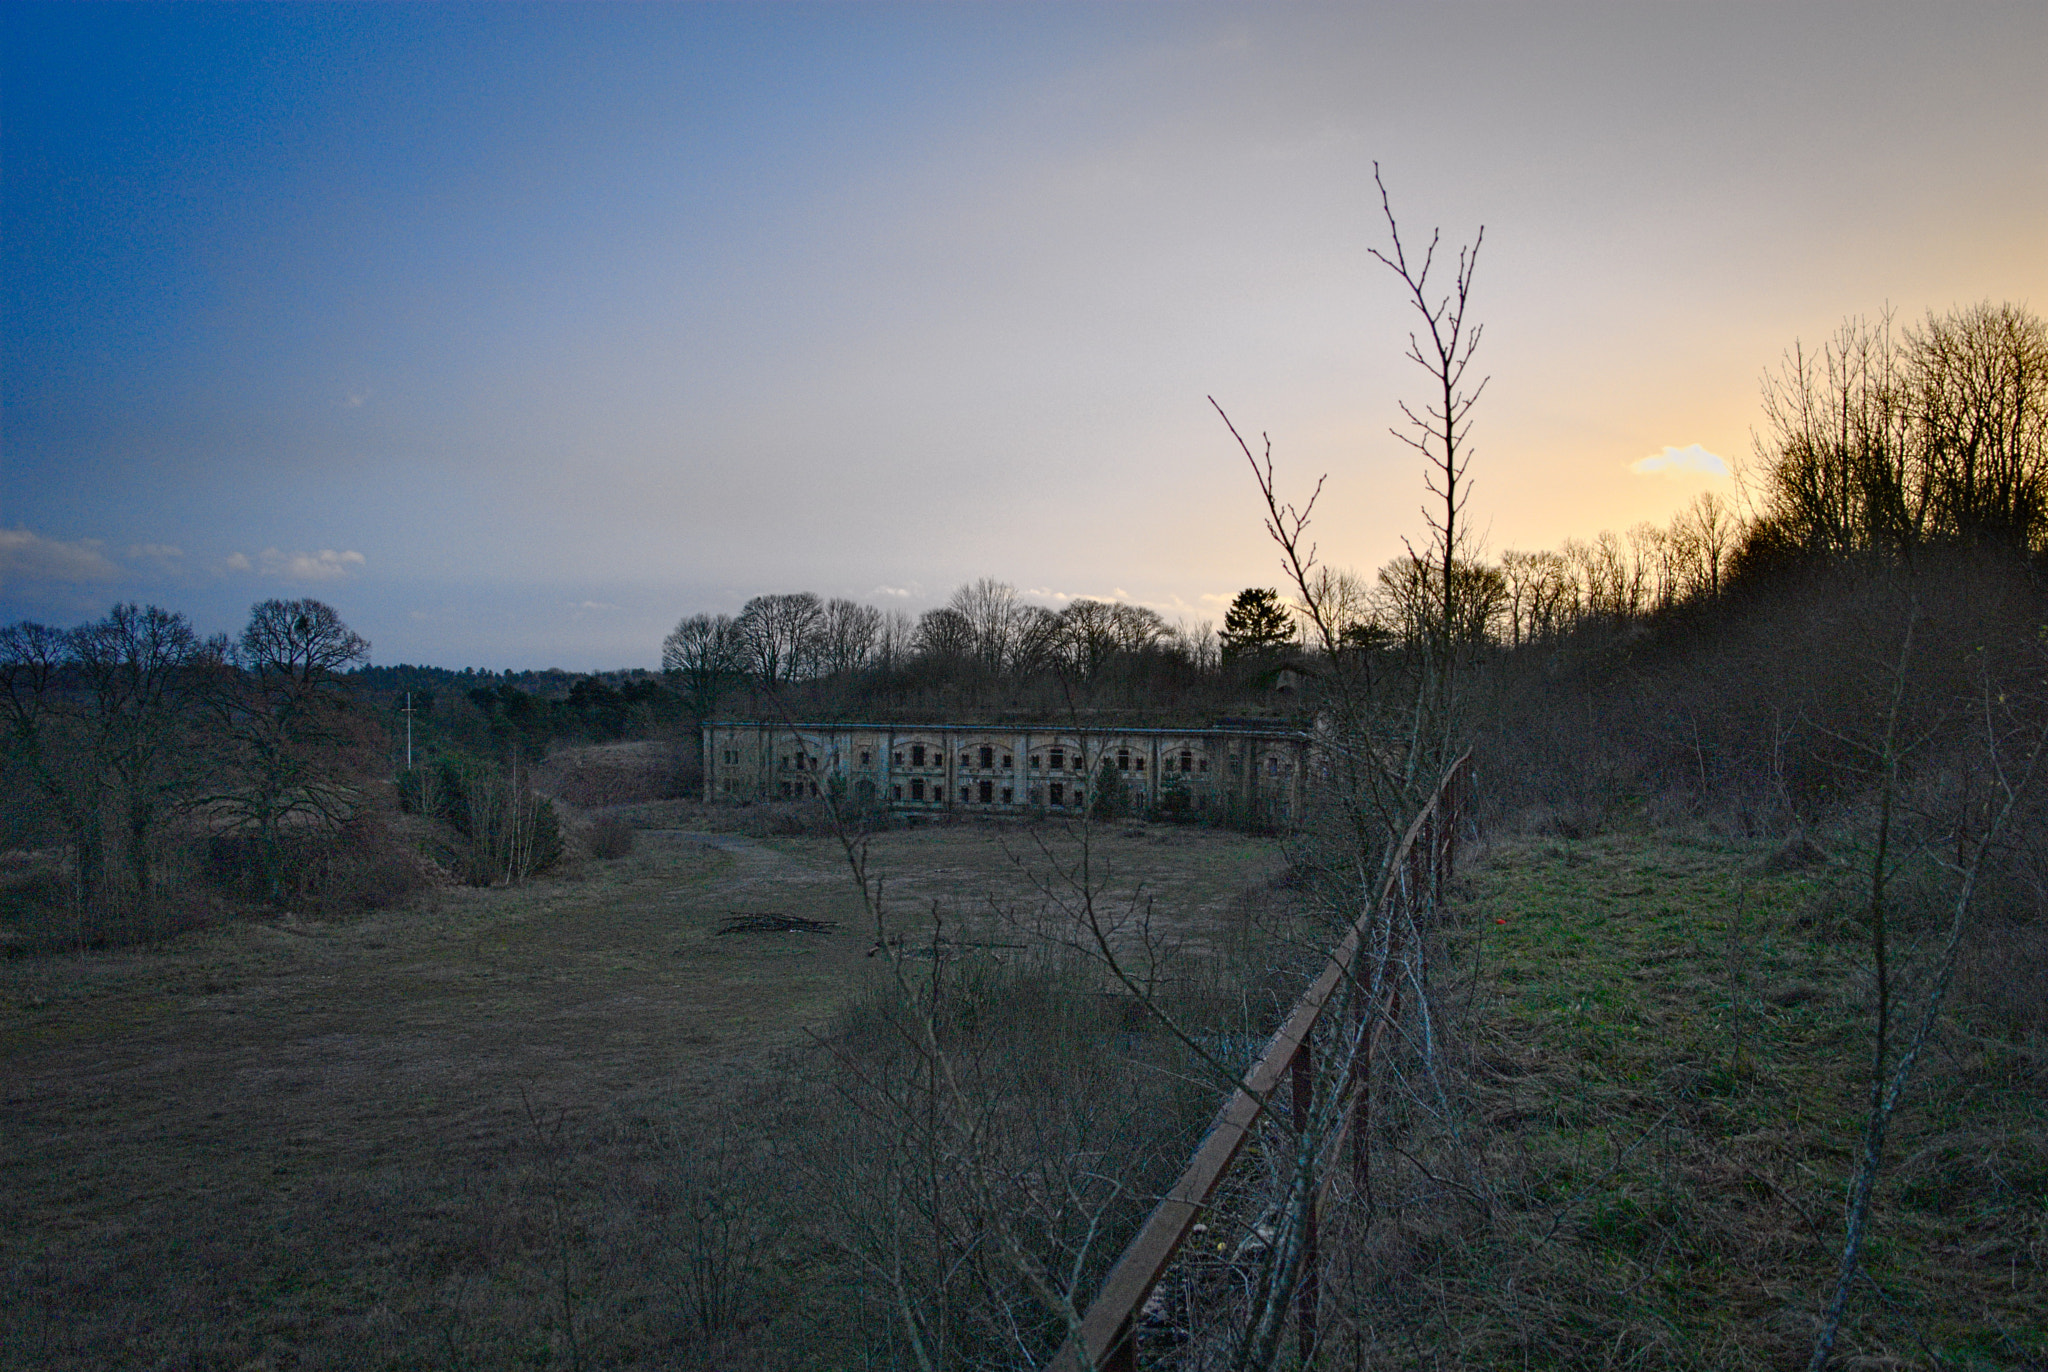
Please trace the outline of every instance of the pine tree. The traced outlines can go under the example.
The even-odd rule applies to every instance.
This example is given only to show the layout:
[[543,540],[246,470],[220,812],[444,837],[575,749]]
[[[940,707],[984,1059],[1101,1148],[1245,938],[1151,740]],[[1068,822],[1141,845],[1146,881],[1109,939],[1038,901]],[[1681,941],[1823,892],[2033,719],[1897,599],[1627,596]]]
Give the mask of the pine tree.
[[1248,655],[1254,655],[1291,643],[1295,640],[1295,628],[1291,617],[1276,589],[1254,587],[1240,591],[1226,612],[1220,638],[1225,661]]

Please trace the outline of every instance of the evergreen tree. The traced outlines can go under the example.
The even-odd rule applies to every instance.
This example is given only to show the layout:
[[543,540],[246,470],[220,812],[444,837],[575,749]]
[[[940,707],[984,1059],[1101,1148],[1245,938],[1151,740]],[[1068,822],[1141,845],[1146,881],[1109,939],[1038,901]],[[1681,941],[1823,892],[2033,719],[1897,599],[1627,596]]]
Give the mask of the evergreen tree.
[[1293,642],[1295,637],[1294,623],[1277,590],[1268,588],[1247,588],[1237,595],[1226,612],[1221,636],[1222,652],[1226,661],[1245,655],[1255,655]]

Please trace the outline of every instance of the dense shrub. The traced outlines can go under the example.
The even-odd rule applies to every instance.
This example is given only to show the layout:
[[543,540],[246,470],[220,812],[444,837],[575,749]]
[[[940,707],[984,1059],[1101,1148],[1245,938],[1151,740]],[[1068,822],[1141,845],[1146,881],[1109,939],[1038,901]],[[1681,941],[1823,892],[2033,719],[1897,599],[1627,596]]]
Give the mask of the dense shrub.
[[454,753],[445,753],[400,776],[399,799],[404,810],[444,822],[465,841],[453,856],[464,880],[473,885],[489,885],[499,881],[517,882],[554,866],[563,856],[561,825],[553,803],[534,792],[532,771],[514,759],[510,768]]

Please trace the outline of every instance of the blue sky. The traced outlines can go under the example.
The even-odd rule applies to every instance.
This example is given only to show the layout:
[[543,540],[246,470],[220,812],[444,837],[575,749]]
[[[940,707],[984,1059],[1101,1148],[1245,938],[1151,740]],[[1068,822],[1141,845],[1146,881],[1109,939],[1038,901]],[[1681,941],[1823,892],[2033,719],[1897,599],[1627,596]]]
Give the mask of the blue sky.
[[2031,5],[834,6],[27,6],[0,11],[0,252],[4,252],[0,617],[76,622],[118,599],[154,600],[231,630],[257,598],[317,594],[374,642],[376,660],[507,667],[649,665],[678,616],[792,588],[922,610],[971,577],[998,575],[1043,599],[1120,594],[1193,621],[1275,572],[1240,461],[1204,395],[1273,437],[1284,480],[1331,474],[1318,531],[1331,561],[1370,570],[1420,529],[1421,474],[1387,429],[1413,394],[1401,297],[1366,249],[1384,242],[1370,170],[1378,159],[1409,231],[1487,232],[1474,309],[1486,325],[1472,511],[1494,552],[1666,517],[1699,490],[1729,485],[1695,450],[1734,465],[1749,452],[1759,375],[1791,343],[1889,305],[1904,319],[1986,297],[2048,308],[2048,10]]

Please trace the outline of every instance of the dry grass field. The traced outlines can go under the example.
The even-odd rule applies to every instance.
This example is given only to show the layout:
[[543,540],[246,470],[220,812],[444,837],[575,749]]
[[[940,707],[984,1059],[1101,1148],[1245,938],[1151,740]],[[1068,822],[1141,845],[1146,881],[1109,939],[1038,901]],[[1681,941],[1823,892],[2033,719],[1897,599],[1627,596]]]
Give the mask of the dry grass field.
[[[883,960],[834,840],[771,834],[791,817],[758,811],[729,817],[757,833],[704,832],[695,806],[653,801],[624,811],[639,826],[632,852],[514,890],[438,889],[407,907],[341,924],[275,919],[220,925],[153,948],[1,962],[0,1366],[71,1368],[893,1367],[910,1365],[871,1280],[832,1243],[826,1210],[870,1205],[803,1160],[858,1152],[875,1120],[856,1109],[820,1116],[822,1043],[873,1040]],[[1508,836],[1469,848],[1453,906],[1441,1003],[1463,1123],[1418,1158],[1389,1147],[1373,1236],[1325,1287],[1330,1341],[1317,1366],[1788,1368],[1802,1367],[1840,1234],[1842,1184],[1858,1130],[1871,987],[1836,859],[1781,871],[1767,845],[1669,833],[1611,833],[1583,841]],[[2037,1368],[2048,1355],[2048,1122],[2037,1011],[1999,1021],[1968,983],[1898,1122],[1843,1366]],[[871,841],[891,928],[913,949],[939,918],[952,939],[998,946],[1025,940],[1045,873],[1077,852],[1061,831],[965,824],[888,832]],[[1116,824],[1096,829],[1091,859],[1110,905],[1149,897],[1157,925],[1198,945],[1282,910],[1276,845],[1227,832]],[[826,932],[717,932],[741,915],[823,922]],[[1026,1057],[1042,1031],[1022,1003],[1006,1013]],[[1217,1092],[1198,1081],[1184,1092],[1198,1124]],[[1178,1368],[1192,1352],[1158,1347],[1147,1357]]]
[[[334,925],[283,917],[219,925],[156,947],[0,962],[0,1304],[0,1366],[193,1367],[570,1365],[600,1356],[564,1338],[580,1315],[549,1325],[550,1261],[571,1246],[554,1224],[568,1176],[632,1176],[670,1133],[713,1129],[770,1079],[776,1055],[801,1050],[884,966],[836,841],[643,828],[629,857],[587,862],[521,889],[440,888],[404,908]],[[1028,909],[1045,855],[1027,829],[962,826],[881,833],[870,851],[896,929],[915,939],[936,913],[952,927],[1000,928],[990,903]],[[1279,869],[1273,844],[1218,831],[1122,826],[1096,833],[1094,859],[1112,894],[1150,893],[1161,918],[1198,935]],[[619,1348],[658,1349],[682,1335],[665,1329],[657,1292],[633,1307],[589,1312]],[[770,913],[836,924],[825,933],[717,933],[733,916]],[[603,1206],[578,1210],[578,1260],[605,1249]],[[589,1272],[576,1278],[572,1304],[604,1284]],[[670,819],[658,804],[631,813],[645,826]]]

